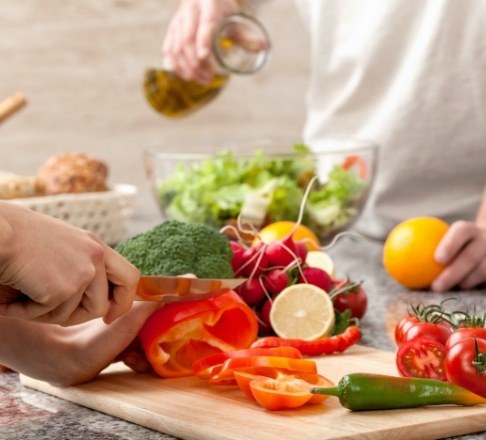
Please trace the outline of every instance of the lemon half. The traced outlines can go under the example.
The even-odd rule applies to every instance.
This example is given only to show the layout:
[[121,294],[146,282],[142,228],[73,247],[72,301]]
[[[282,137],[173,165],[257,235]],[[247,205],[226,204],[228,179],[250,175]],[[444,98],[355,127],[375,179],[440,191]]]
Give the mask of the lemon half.
[[335,323],[335,318],[333,304],[327,293],[322,289],[314,285],[302,283],[289,286],[280,292],[273,302],[270,313],[270,321],[273,329],[277,335],[283,338],[294,338],[306,340],[314,340],[327,335],[331,333]]

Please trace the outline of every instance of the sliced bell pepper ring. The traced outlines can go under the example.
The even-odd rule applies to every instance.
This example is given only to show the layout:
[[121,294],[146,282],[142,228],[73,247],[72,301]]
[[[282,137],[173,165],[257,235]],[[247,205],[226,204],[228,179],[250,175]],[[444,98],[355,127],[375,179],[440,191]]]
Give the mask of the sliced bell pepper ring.
[[295,408],[303,406],[311,400],[312,395],[308,389],[290,382],[283,382],[275,379],[267,378],[257,379],[250,382],[250,388],[253,395],[258,404],[270,411]]
[[295,348],[291,347],[281,346],[282,347],[262,348],[252,348],[219,353],[202,358],[193,363],[192,368],[196,376],[202,379],[207,379],[209,378],[214,367],[219,366],[224,363],[227,359],[254,356],[277,356],[298,359],[302,358],[302,354]]
[[[289,373],[270,368],[256,368],[254,369],[246,369],[243,371],[238,370],[233,372],[235,378],[238,385],[245,395],[251,399],[255,400],[250,384],[254,379],[269,378],[274,379],[278,381],[295,384],[303,387],[309,390],[315,386],[322,387],[335,385],[330,380],[321,375],[314,373],[297,372]],[[323,402],[326,398],[322,399],[322,395],[312,395],[310,400],[306,403],[313,404],[318,404]]]
[[214,368],[209,379],[209,383],[228,384],[236,384],[233,372],[250,367],[270,367],[278,370],[282,370],[288,372],[302,372],[317,373],[317,365],[313,360],[305,359],[299,359],[277,356],[248,356],[250,357],[228,359],[222,364]]
[[152,367],[157,374],[163,377],[179,377],[193,375],[192,365],[199,359],[207,356],[249,347],[256,338],[258,329],[258,324],[254,313],[234,291],[229,291],[216,297],[207,300],[182,303],[173,303],[165,305],[152,314],[139,332],[139,337],[147,357]]

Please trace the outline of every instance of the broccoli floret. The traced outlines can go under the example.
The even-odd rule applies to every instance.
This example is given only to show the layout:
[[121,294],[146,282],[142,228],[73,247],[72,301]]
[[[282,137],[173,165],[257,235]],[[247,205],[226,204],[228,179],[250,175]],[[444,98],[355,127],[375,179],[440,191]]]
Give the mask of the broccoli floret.
[[191,273],[200,278],[230,278],[234,276],[231,264],[232,252],[227,238],[216,230],[208,226],[198,224],[186,223],[175,220],[171,220],[161,223],[150,230],[130,238],[118,244],[115,249],[139,269],[142,275],[163,275],[174,276]]

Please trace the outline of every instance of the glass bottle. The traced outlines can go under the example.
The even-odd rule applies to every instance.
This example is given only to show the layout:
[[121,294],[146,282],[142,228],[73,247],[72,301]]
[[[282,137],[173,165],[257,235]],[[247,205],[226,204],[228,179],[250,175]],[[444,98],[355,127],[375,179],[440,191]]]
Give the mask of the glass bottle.
[[191,80],[185,80],[172,71],[166,60],[160,59],[156,64],[149,67],[145,73],[143,85],[145,96],[149,103],[156,111],[169,118],[178,118],[189,114],[199,109],[214,99],[221,91],[228,82],[230,74],[252,74],[260,70],[268,61],[270,54],[270,42],[268,34],[260,22],[253,17],[244,13],[236,13],[226,17],[218,23],[213,34],[211,60],[215,73],[211,83],[204,84]]

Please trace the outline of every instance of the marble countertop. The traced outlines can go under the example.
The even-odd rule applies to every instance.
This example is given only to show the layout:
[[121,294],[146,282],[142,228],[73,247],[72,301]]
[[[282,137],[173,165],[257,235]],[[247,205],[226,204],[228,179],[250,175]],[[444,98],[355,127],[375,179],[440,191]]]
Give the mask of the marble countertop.
[[[14,372],[2,372],[0,376],[0,439],[17,440],[45,440],[78,439],[105,440],[140,439],[149,440],[174,439],[174,437],[151,430],[30,389],[19,384],[18,374]],[[381,265],[381,243],[350,237],[344,237],[328,251],[334,259],[339,275],[346,275],[355,280],[364,280],[364,285],[369,297],[368,311],[362,321],[363,336],[361,344],[394,352],[393,329],[398,319],[405,314],[409,303],[426,303],[439,302],[449,297],[457,298],[455,305],[457,309],[466,309],[474,306],[484,308],[486,291],[454,292],[439,294],[428,292],[408,292],[389,279]],[[156,223],[159,219],[138,217],[134,219],[133,232],[141,232]],[[486,438],[484,432],[458,437],[463,440],[477,440]]]

